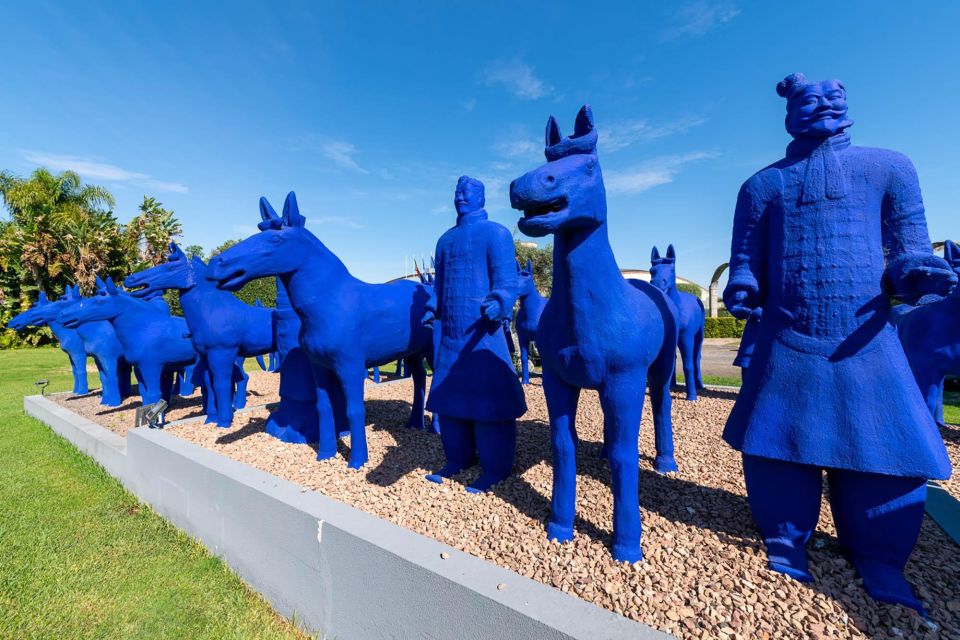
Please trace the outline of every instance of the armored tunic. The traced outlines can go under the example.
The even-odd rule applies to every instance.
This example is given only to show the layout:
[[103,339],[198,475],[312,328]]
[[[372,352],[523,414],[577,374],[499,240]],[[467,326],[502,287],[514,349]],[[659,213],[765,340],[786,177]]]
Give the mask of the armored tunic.
[[[514,420],[526,411],[524,395],[516,374],[501,324],[511,317],[517,294],[517,280],[513,242],[509,231],[501,225],[487,220],[487,213],[483,209],[460,216],[456,226],[447,231],[438,242],[435,254],[436,264],[435,295],[439,329],[441,334],[435,359],[433,380],[426,408],[441,415],[483,421]],[[482,315],[481,304],[488,295],[496,297],[500,304],[500,317],[492,322]]]
[[787,157],[752,176],[740,190],[735,216],[729,282],[724,298],[740,289],[752,292],[763,311],[749,368],[744,371],[743,387],[724,429],[724,440],[743,453],[805,464],[908,477],[949,478],[950,466],[941,437],[913,378],[895,330],[891,325],[888,293],[910,296],[912,270],[939,262],[932,254],[916,172],[907,157],[892,151],[851,146],[849,136],[843,132],[817,144],[798,139],[787,148]]

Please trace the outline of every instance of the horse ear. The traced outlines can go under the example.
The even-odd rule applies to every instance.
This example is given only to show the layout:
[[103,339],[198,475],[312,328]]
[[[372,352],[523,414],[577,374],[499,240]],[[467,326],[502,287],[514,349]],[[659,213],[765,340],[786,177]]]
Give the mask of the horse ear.
[[95,276],[95,284],[98,289],[102,289],[105,285],[104,281],[98,276]]
[[589,133],[595,128],[591,105],[583,105],[576,118],[574,132],[574,137],[580,137]]
[[268,221],[279,218],[275,211],[269,202],[265,197],[261,197],[259,201],[260,214],[263,221]]
[[550,147],[560,142],[562,137],[556,118],[550,115],[546,127],[546,132],[545,141],[546,147]]
[[660,254],[657,247],[655,245],[652,249],[651,256],[651,262],[654,262],[660,260],[661,258]]
[[676,256],[674,247],[671,243],[667,248],[666,257],[668,259],[675,260]]
[[105,289],[108,295],[119,295],[119,290],[114,283],[112,278],[108,277],[105,285]]
[[532,258],[528,258],[526,269],[532,276],[533,273],[533,265]]
[[285,224],[292,227],[303,227],[305,223],[305,218],[300,214],[295,194],[292,190],[287,196],[284,205],[282,217]]

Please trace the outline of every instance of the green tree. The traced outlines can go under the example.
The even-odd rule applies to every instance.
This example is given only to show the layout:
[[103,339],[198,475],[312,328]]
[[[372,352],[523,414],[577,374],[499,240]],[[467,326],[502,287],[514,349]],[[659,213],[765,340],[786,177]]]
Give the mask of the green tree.
[[552,245],[541,247],[529,242],[522,242],[516,239],[514,240],[516,257],[522,268],[526,266],[527,261],[532,259],[533,263],[535,284],[542,295],[549,296],[552,288],[553,266],[553,250]]
[[198,245],[188,245],[183,251],[188,258],[198,257],[202,260],[205,260],[205,253],[203,247]]
[[139,208],[140,213],[124,227],[124,235],[126,252],[133,271],[160,264],[166,260],[169,244],[174,238],[182,235],[182,226],[171,210],[164,209],[159,201],[152,197],[145,196]]

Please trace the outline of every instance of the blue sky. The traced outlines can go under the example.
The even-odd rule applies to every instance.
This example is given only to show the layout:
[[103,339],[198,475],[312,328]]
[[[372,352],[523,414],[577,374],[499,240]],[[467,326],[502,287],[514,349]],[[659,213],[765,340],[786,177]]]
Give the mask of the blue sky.
[[261,194],[279,206],[288,190],[295,190],[310,228],[361,278],[379,282],[401,274],[406,258],[430,254],[439,235],[454,222],[453,193],[457,177],[466,173],[485,180],[490,217],[517,230],[507,194],[509,181],[542,162],[543,127],[553,113],[567,132],[581,103],[592,104],[601,135],[600,160],[606,178],[612,243],[621,267],[647,268],[651,245],[676,244],[681,275],[705,284],[715,266],[726,259],[737,188],[750,174],[780,157],[789,139],[783,128],[784,102],[773,91],[778,79],[798,70],[814,79],[838,77],[847,84],[855,144],[894,148],[911,156],[919,171],[932,238],[957,237],[960,208],[958,90],[960,3],[792,2],[788,3],[700,0],[692,2],[626,3],[372,3],[36,2],[7,4],[0,30],[0,53],[7,62],[0,94],[0,166],[24,175],[40,164],[59,170],[70,168],[115,192],[119,219],[129,219],[145,193],[157,197],[183,220],[186,244],[215,245],[254,232]]

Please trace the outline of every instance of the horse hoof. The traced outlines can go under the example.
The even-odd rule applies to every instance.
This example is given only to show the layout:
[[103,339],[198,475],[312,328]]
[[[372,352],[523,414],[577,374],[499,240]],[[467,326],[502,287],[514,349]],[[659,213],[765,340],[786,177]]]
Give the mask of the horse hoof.
[[348,468],[356,470],[360,469],[366,464],[367,460],[365,459],[359,459],[355,460],[351,458],[351,459],[348,463]]
[[546,528],[548,540],[560,542],[566,542],[573,539],[573,527],[564,526],[549,521]]
[[337,455],[337,451],[335,447],[333,449],[328,451],[326,450],[318,450],[317,455],[317,460],[325,460],[333,458]]
[[624,545],[618,544],[614,544],[612,547],[611,552],[614,559],[619,562],[634,563],[642,560],[643,556],[641,548],[639,544]]
[[438,474],[426,474],[425,479],[430,482],[438,484],[443,484],[444,480],[444,477]]
[[678,469],[677,465],[673,456],[657,456],[654,461],[654,468],[656,472],[662,474],[676,472]]

